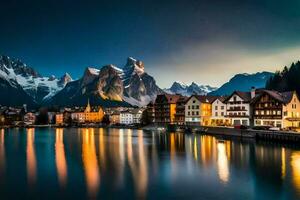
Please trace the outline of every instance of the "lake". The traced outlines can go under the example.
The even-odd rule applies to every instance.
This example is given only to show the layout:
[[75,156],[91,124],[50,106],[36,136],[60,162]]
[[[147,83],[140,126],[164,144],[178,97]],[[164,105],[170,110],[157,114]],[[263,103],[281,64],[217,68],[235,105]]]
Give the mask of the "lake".
[[0,129],[0,199],[142,199],[244,199],[300,199],[300,146],[293,144],[284,144],[251,140],[245,141],[237,139],[225,140],[214,136],[177,133],[162,133],[128,129],[74,128],[66,129],[54,128],[19,129]]

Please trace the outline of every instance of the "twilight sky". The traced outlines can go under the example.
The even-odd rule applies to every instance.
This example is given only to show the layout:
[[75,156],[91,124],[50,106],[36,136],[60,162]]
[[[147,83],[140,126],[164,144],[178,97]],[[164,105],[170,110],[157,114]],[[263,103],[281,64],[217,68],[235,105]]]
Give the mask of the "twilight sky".
[[274,71],[292,62],[300,59],[300,0],[294,0],[192,0],[129,1],[121,0],[94,1],[54,0],[11,0],[1,3],[0,16],[0,53],[9,56],[20,59],[37,70],[44,75],[52,75],[60,76],[65,72],[69,72],[73,78],[80,78],[86,66],[94,66],[99,68],[106,64],[114,64],[121,68],[129,55],[143,61],[147,72],[155,77],[160,87],[168,87],[175,79],[187,83],[195,82],[201,84],[209,84],[213,86],[219,86],[237,73],[264,71]]

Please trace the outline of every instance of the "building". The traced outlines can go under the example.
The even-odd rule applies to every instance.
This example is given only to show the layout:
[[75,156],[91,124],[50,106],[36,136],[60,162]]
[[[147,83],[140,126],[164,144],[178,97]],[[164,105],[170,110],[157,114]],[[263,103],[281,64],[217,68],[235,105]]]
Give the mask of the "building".
[[155,123],[160,124],[171,124],[175,123],[176,103],[177,101],[180,97],[180,95],[166,94],[160,94],[159,96],[158,94],[154,104],[155,116]]
[[[255,97],[255,93],[252,92],[254,91],[248,92],[234,91],[231,95],[224,100],[224,102],[226,105],[226,117],[230,119],[231,121],[231,125],[235,126],[240,125],[250,126],[251,112],[250,102],[253,97]],[[251,95],[253,96],[251,99]]]
[[177,100],[176,104],[175,121],[176,124],[181,125],[185,124],[185,106],[186,102],[188,99],[188,97],[184,96],[179,96],[181,97]]
[[62,125],[64,122],[64,115],[61,113],[59,113],[55,115],[55,121],[56,125]]
[[23,120],[26,125],[33,125],[34,124],[36,119],[36,115],[33,113],[29,112],[25,114],[23,118]]
[[104,116],[104,112],[103,110],[100,106],[92,108],[90,105],[89,101],[89,99],[86,107],[83,112],[81,111],[78,112],[78,111],[73,112],[71,115],[72,120],[79,123],[98,123],[102,122],[102,120]]
[[149,120],[150,123],[154,123],[155,121],[155,112],[154,103],[151,101],[147,106],[146,110],[147,114],[147,116]]
[[210,120],[212,113],[212,106],[211,104],[216,97],[211,96],[199,95],[193,95],[186,101],[185,108],[185,123],[188,125],[197,125],[206,126],[210,125]]
[[253,109],[253,114],[254,126],[268,126],[281,128],[296,129],[300,129],[300,102],[296,92],[288,92],[280,93],[276,91],[262,90],[251,102]]
[[226,98],[221,96],[216,98],[215,98],[212,103],[212,108],[211,125],[214,126],[229,126],[231,125],[231,121],[230,119],[226,117],[227,110],[226,105],[224,102]]
[[120,111],[115,110],[117,111],[112,111],[110,115],[109,116],[111,125],[112,124],[120,124]]
[[139,124],[141,122],[142,110],[140,109],[134,109],[130,110],[122,111],[120,113],[120,124],[130,125],[131,124]]

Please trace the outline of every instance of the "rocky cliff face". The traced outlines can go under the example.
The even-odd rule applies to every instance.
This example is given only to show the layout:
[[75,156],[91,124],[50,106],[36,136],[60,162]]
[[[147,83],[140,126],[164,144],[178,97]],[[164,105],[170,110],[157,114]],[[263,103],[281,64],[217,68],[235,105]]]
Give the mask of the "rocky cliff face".
[[52,104],[65,105],[67,101],[70,104],[75,104],[84,99],[91,98],[89,99],[94,99],[96,104],[116,105],[130,105],[142,106],[147,105],[150,101],[155,99],[157,94],[162,91],[156,84],[154,78],[147,74],[144,70],[144,65],[143,63],[132,58],[128,58],[126,64],[123,69],[117,67],[113,65],[104,66],[100,69],[91,68],[87,68],[84,73],[83,77],[74,83],[67,84],[65,88],[52,98],[49,102]]

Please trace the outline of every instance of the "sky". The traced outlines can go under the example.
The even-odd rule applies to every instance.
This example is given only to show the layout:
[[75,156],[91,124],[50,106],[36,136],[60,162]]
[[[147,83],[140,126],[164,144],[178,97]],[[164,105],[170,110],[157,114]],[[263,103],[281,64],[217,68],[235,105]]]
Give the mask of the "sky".
[[260,71],[275,71],[300,59],[300,0],[294,0],[202,0],[173,0],[147,1],[113,0],[105,1],[45,0],[10,0],[1,3],[0,20],[0,54],[20,59],[44,75],[54,75],[58,77],[67,72],[75,79],[81,77],[85,68],[89,66],[100,68],[107,64],[114,64],[121,68],[125,65],[127,57],[131,56],[144,62],[146,71],[155,78],[160,88],[168,87],[175,81],[181,81],[189,84],[193,82],[218,86],[227,81],[236,73],[254,73]]

